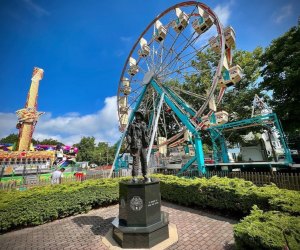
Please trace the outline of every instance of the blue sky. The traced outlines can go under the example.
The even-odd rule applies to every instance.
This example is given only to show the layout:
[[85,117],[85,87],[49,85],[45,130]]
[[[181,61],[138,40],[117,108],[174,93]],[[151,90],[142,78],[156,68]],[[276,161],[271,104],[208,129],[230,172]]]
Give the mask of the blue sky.
[[[38,123],[34,137],[41,139],[51,137],[70,144],[79,141],[82,136],[95,136],[97,140],[114,142],[119,138],[116,110],[116,96],[119,78],[125,61],[133,44],[140,34],[155,16],[178,1],[155,1],[129,0],[125,1],[69,0],[0,0],[0,56],[0,88],[1,92],[0,105],[0,139],[12,132],[17,133],[15,126],[17,119],[14,112],[24,106],[30,82],[32,72],[34,65],[43,68],[45,72],[39,88],[38,110],[47,112]],[[238,49],[252,50],[257,46],[266,47],[272,40],[285,32],[291,27],[297,24],[297,20],[300,13],[300,1],[291,0],[247,1],[208,1],[204,2],[218,13],[223,23],[232,25],[236,32]]]

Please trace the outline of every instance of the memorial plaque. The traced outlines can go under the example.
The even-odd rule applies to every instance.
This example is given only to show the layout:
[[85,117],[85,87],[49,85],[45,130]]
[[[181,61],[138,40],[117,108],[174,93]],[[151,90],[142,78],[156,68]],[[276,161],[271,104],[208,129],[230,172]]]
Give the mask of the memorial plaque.
[[158,180],[153,180],[152,182],[146,183],[142,181],[134,183],[130,182],[120,182],[119,213],[119,218],[117,218],[112,222],[113,226],[113,237],[122,248],[146,248],[151,247],[165,240],[169,237],[168,225],[169,223],[168,218],[168,214],[164,212],[161,212],[161,205],[160,184]]

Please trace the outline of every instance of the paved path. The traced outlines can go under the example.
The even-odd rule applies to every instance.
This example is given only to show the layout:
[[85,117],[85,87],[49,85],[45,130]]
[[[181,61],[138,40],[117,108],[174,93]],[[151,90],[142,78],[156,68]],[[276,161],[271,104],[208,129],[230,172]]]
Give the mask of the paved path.
[[[0,250],[11,249],[18,249],[22,250],[31,249],[68,249],[73,250],[82,249],[86,250],[90,249],[97,250],[108,248],[102,243],[101,239],[108,231],[111,226],[111,222],[118,214],[118,205],[93,210],[86,214],[82,214],[59,220],[39,226],[20,230],[0,235]],[[168,250],[179,249],[186,250],[190,249],[205,250],[231,249],[233,242],[233,225],[235,221],[218,216],[166,202],[162,202],[162,210],[169,213],[170,222],[177,226],[179,241],[175,244],[169,247]]]

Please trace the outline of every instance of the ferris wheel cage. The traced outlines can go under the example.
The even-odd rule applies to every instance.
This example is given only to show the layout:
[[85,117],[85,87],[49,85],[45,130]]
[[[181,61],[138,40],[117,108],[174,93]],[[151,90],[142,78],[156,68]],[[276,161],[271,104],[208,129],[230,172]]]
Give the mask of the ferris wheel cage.
[[[199,110],[195,113],[194,119],[200,116],[204,111],[208,104],[208,103],[213,96],[215,90],[218,84],[218,79],[221,73],[222,68],[224,59],[225,51],[225,40],[223,27],[218,17],[213,10],[212,10],[206,5],[200,2],[196,1],[188,1],[176,4],[170,7],[157,16],[146,28],[141,34],[136,41],[131,50],[125,62],[119,81],[121,83],[128,64],[130,58],[133,53],[136,49],[138,45],[140,40],[155,23],[159,19],[176,8],[192,6],[199,7],[208,13],[212,17],[214,18],[214,23],[217,29],[217,33],[218,33],[221,51],[220,55],[221,55],[217,68],[216,72],[213,79],[213,82],[210,88],[207,98],[204,103]],[[222,99],[223,95],[225,91],[226,87],[221,87],[221,88],[216,101],[217,105],[219,104]],[[118,97],[120,96],[121,88],[119,83],[118,88]],[[202,128],[203,124],[201,122],[197,128],[198,130]],[[118,109],[118,116],[120,121],[121,116],[119,108]],[[154,37],[149,42],[150,46],[154,41]],[[140,55],[136,63],[138,64],[141,58]],[[117,108],[119,105],[119,98],[117,98]],[[192,16],[199,16],[199,14],[193,13]],[[213,112],[211,111],[207,114],[209,115]],[[129,80],[132,81],[132,75]],[[169,143],[170,142],[165,142],[164,145]],[[126,129],[123,131],[126,132]]]

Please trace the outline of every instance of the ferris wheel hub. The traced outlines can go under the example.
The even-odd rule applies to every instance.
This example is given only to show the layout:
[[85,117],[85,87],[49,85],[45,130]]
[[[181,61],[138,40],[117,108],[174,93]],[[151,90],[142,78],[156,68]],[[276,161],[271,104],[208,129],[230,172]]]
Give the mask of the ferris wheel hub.
[[154,71],[153,70],[149,70],[149,71],[145,73],[143,80],[143,84],[146,85],[148,84],[155,75]]

